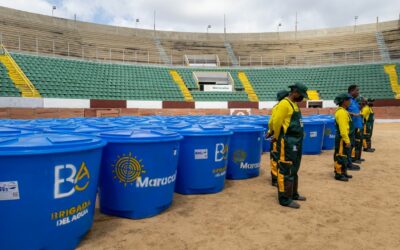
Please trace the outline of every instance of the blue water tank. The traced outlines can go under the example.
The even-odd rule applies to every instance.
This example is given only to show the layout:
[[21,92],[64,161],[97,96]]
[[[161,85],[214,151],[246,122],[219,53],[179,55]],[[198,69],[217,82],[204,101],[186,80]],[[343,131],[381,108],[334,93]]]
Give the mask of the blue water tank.
[[304,137],[302,149],[303,154],[310,155],[320,154],[321,153],[324,135],[324,122],[320,120],[314,120],[305,118],[303,119],[304,129]]
[[244,116],[240,118],[240,123],[243,124],[251,124],[264,127],[265,128],[265,132],[263,138],[263,152],[269,152],[270,150],[270,143],[271,145],[270,139],[266,139],[266,136],[265,136],[268,130],[268,125],[270,117],[268,116],[262,117],[264,116],[252,116],[250,117]]
[[167,129],[172,129],[180,133],[184,138],[181,144],[181,151],[179,159],[177,181],[175,191],[181,194],[201,194],[216,193],[222,191],[224,187],[227,165],[230,136],[234,133],[222,126],[214,125],[201,125],[197,126],[185,125],[181,126],[171,126]]
[[233,132],[230,142],[229,147],[229,153],[227,175],[226,174],[227,179],[245,179],[255,177],[259,175],[260,171],[262,149],[264,138],[265,130],[262,126],[246,125],[227,125],[225,127]]
[[115,130],[106,132],[99,133],[98,136],[106,140],[108,143],[104,150],[102,161],[100,185],[99,189],[100,205],[100,212],[111,215],[135,219],[140,219],[157,215],[166,209],[171,205],[176,181],[180,142],[183,138],[179,134],[171,131],[161,130]]
[[11,137],[20,136],[31,135],[37,133],[39,133],[39,131],[29,130],[18,129],[14,128],[2,127],[0,125],[0,137]]
[[335,145],[336,128],[335,125],[335,119],[332,117],[324,116],[314,120],[318,120],[318,119],[323,121],[325,125],[323,141],[323,145],[322,149],[325,150],[333,150]]
[[32,134],[32,135],[9,137],[0,137],[0,219],[1,223],[0,232],[0,249],[74,249],[84,235],[88,232],[92,225],[95,208],[102,149],[106,143],[101,138],[55,134]]

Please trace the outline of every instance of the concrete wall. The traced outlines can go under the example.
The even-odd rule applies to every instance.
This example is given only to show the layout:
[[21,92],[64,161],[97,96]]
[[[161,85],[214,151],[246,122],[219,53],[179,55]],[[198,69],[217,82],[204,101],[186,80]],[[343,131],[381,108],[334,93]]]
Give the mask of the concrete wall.
[[[17,18],[28,22],[41,23],[46,26],[52,25],[64,29],[77,30],[80,32],[90,31],[91,32],[97,32],[107,34],[117,34],[131,36],[136,35],[151,38],[155,35],[153,30],[138,29],[121,27],[84,22],[61,18],[42,15],[1,7],[0,8],[0,15],[4,18],[8,17]],[[211,33],[207,35],[206,33],[182,32],[156,31],[158,37],[162,39],[177,40],[206,40],[225,41],[225,34],[221,33]],[[336,35],[353,34],[354,30],[354,26],[348,26],[344,27],[331,28],[323,29],[299,31],[297,33],[297,39]],[[276,32],[265,32],[261,33],[226,33],[226,39],[232,41],[242,41],[246,40],[250,41],[259,40],[276,40]],[[378,30],[387,30],[399,28],[399,23],[396,19],[395,21],[382,22],[378,25],[375,23],[361,25],[357,25],[357,32],[374,32]],[[288,32],[280,32],[280,39],[295,39],[295,32],[290,31]]]
[[[96,108],[100,109],[105,108],[118,108],[122,109],[126,108],[135,109],[200,109],[261,109],[259,110],[270,109],[278,102],[274,101],[259,102],[239,101],[198,101],[194,102],[174,101],[158,101],[126,100],[106,100],[72,99],[50,98],[34,98],[12,97],[0,97],[0,108],[43,108],[80,109]],[[388,99],[384,100],[375,100],[375,107],[385,107],[400,106],[400,100],[394,99]],[[336,108],[336,106],[332,100],[323,100],[323,108]],[[299,103],[299,107],[306,107],[306,102]]]
[[80,99],[68,99],[50,98],[44,98],[43,101],[43,107],[48,108],[90,108],[90,100]]
[[[117,109],[119,108],[111,109],[69,109],[47,108],[0,108],[0,118],[5,119],[25,119],[48,118],[59,118],[80,117],[125,116],[136,116],[159,115],[173,115],[177,116],[182,115],[229,115],[232,110],[228,109],[133,109]],[[375,107],[374,110],[376,118],[381,119],[400,119],[400,106],[395,107]],[[301,111],[304,116],[316,114],[334,114],[336,109],[336,108],[309,109],[301,108]],[[251,114],[260,115],[268,115],[271,113],[271,109],[265,109],[261,110],[257,109],[244,109],[242,113],[247,113],[249,110]]]
[[33,98],[11,97],[0,97],[0,107],[11,108],[90,108],[90,100],[86,99],[72,99],[50,98]]
[[39,108],[44,107],[44,99],[40,98],[30,98],[12,97],[0,97],[0,107],[22,108]]
[[200,102],[195,102],[195,109],[228,109],[228,102],[204,102],[198,101]]
[[136,108],[147,109],[145,108],[154,109],[162,109],[162,101],[132,101],[128,100],[127,103],[127,108]]

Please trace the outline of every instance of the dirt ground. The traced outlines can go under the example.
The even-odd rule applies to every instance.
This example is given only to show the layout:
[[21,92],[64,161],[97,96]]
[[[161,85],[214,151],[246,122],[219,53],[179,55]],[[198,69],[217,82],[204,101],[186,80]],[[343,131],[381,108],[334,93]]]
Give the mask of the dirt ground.
[[257,178],[240,181],[227,181],[225,190],[219,194],[190,196],[175,195],[173,205],[165,212],[155,217],[142,220],[131,220],[105,216],[97,212],[93,228],[80,245],[78,249],[258,249],[400,249],[400,163],[400,124],[377,124],[374,132],[373,145],[376,149],[376,153],[363,153],[364,161],[361,172],[352,172],[353,178],[348,184],[333,180],[333,151],[328,151],[318,156],[304,156],[300,171],[300,193],[307,197],[307,201],[301,203],[302,207],[297,210],[281,207],[277,202],[277,190],[270,185],[269,165],[267,165],[268,154],[263,155],[262,174]]

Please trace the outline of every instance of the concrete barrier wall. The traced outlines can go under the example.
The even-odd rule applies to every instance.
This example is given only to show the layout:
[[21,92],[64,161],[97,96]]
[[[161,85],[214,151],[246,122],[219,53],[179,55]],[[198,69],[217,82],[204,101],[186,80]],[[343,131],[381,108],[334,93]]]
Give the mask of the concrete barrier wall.
[[259,109],[272,109],[274,105],[275,106],[277,103],[277,101],[271,101],[267,102],[259,102]]
[[[125,116],[137,116],[160,115],[173,115],[177,116],[182,115],[229,115],[232,111],[229,109],[153,109],[123,108],[101,109],[72,109],[50,108],[0,108],[0,119],[25,119],[48,118],[59,118],[80,117]],[[400,106],[395,107],[375,107],[374,109],[375,115],[377,119],[400,119]],[[301,108],[301,111],[304,116],[308,115],[323,114],[334,114],[336,109],[337,108],[319,108],[313,109]],[[259,115],[270,115],[272,109],[244,109],[245,112],[250,111],[250,114]]]
[[195,109],[228,109],[228,102],[206,102],[200,101],[202,102],[195,102]]
[[9,108],[42,108],[44,105],[44,99],[40,98],[30,98],[12,97],[0,97],[0,108],[4,108],[2,107]]
[[[269,114],[276,102],[193,102],[145,101],[128,101],[98,100],[70,99],[46,98],[0,97],[0,118],[30,119],[35,118],[89,117],[98,116],[115,116],[146,115],[183,115],[196,114],[200,115],[215,114],[230,114],[234,109],[236,113],[248,113],[249,109],[251,114]],[[395,119],[400,118],[400,100],[377,100],[374,108],[377,118],[390,119]],[[301,108],[303,115],[320,114],[334,114],[336,107],[332,100],[323,101],[324,108],[309,109],[305,108],[305,102],[298,104]]]
[[148,108],[153,109],[162,109],[163,102],[161,101],[132,101],[128,100],[127,103],[127,108],[139,108],[144,109]]
[[[154,30],[138,29],[130,28],[106,25],[84,22],[32,13],[17,10],[3,7],[0,7],[0,15],[5,18],[9,17],[16,18],[29,22],[42,23],[47,26],[50,24],[58,27],[61,29],[78,30],[83,33],[87,31],[108,34],[114,34],[135,35],[148,38],[154,38]],[[157,35],[160,39],[177,40],[205,40],[224,41],[225,39],[232,41],[239,41],[270,40],[276,40],[276,32],[248,33],[227,33],[226,35],[223,33],[212,33],[180,32],[160,31],[156,30]],[[300,39],[325,36],[332,36],[350,34],[354,34],[354,25],[349,26],[312,30],[298,31],[296,35],[294,31],[280,32],[279,36],[282,40],[295,38]],[[396,21],[381,22],[377,25],[376,23],[364,24],[357,25],[357,32],[375,32],[378,30],[388,30],[400,27],[397,19]]]
[[67,99],[49,98],[44,98],[43,101],[43,107],[48,108],[90,108],[90,100],[86,99]]

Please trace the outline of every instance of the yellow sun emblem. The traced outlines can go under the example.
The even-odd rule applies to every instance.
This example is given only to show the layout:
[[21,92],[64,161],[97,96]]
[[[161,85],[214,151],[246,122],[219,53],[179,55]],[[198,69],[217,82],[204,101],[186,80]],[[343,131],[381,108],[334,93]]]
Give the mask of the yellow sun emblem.
[[111,166],[115,169],[113,169],[114,179],[118,178],[119,182],[124,184],[125,187],[129,184],[133,185],[133,182],[138,178],[142,176],[140,175],[147,172],[143,169],[145,165],[141,165],[142,160],[138,160],[136,156],[132,158],[132,152],[127,155],[123,154],[121,158],[119,155],[118,158],[115,163]]

